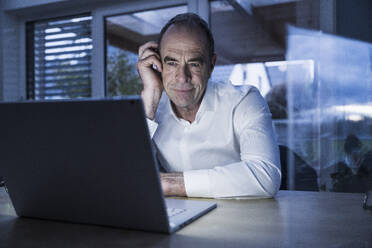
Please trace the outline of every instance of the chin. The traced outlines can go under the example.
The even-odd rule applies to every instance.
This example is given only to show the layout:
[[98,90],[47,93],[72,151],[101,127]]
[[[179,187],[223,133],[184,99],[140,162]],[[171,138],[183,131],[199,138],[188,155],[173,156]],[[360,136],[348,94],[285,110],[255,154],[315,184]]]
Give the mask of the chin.
[[179,108],[188,108],[193,105],[192,103],[178,102],[172,102]]
[[195,102],[195,100],[193,99],[181,99],[181,100],[178,98],[170,98],[173,103],[174,104],[178,107],[182,108],[186,108],[192,106]]

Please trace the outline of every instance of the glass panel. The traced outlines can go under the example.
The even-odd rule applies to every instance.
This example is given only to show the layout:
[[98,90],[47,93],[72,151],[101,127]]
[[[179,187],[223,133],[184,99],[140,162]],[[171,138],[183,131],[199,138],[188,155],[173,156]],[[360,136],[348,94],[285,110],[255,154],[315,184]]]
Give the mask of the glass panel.
[[157,40],[162,27],[166,24],[169,19],[178,14],[187,12],[187,5],[171,7],[161,9],[144,11],[108,17],[105,19],[106,31],[106,82],[106,96],[129,95],[136,95],[141,93],[142,86],[136,70],[137,54],[138,47],[148,41]]
[[[363,192],[371,188],[372,174],[372,58],[372,44],[297,28],[291,28],[289,32],[287,58],[291,60],[302,59],[312,59],[315,64],[315,77],[312,86],[299,82],[301,71],[289,70],[287,75],[288,85],[289,134],[290,146],[296,150],[310,148],[308,159],[318,170],[320,186],[322,190],[344,192]],[[301,141],[302,136],[307,136],[309,142]],[[304,96],[308,89],[312,89],[308,97]]]
[[[294,61],[285,61],[285,23],[296,23],[296,3],[289,1],[265,2],[256,0],[250,7],[242,1],[211,1],[210,5],[211,15],[211,28],[215,38],[217,59],[217,65],[211,79],[219,81],[229,81],[235,85],[249,84],[257,87],[267,102],[272,114],[274,128],[276,132],[281,158],[283,180],[281,189],[311,190],[318,191],[317,167],[313,165],[313,161],[317,161],[316,147],[314,143],[314,129],[311,120],[301,120],[309,123],[311,128],[293,138],[289,132],[289,118],[297,108],[310,109],[316,89],[314,85],[314,61],[310,59],[298,59]],[[288,71],[296,71],[297,87],[293,86],[293,91],[288,91]],[[293,100],[291,96],[301,96],[301,101]],[[296,107],[289,109],[288,104]],[[298,125],[304,125],[299,120]]]
[[[234,85],[249,84],[256,86],[265,98],[271,111],[280,151],[283,177],[281,189],[312,190],[319,190],[349,192],[362,192],[372,187],[372,44],[337,37],[303,29],[291,28],[288,38],[285,33],[284,22],[298,25],[298,21],[312,25],[317,25],[305,16],[297,16],[295,3],[289,1],[258,7],[259,1],[251,1],[251,6],[242,1],[211,1],[211,23],[216,42],[216,50],[218,62],[211,80],[231,81]],[[285,37],[288,39],[287,50],[284,59]],[[317,26],[307,26],[318,30]],[[305,5],[312,1],[304,1]]]
[[[255,7],[254,11],[251,6],[243,1],[210,1],[211,23],[211,29],[215,39],[215,49],[217,56],[217,65],[212,76],[212,80],[221,81],[229,81],[235,85],[250,84],[256,86],[264,97],[267,94],[272,86],[277,77],[283,77],[283,73],[276,73],[273,71],[268,71],[271,67],[262,62],[273,61],[284,61],[285,49],[284,39],[276,38],[284,36],[284,23],[289,22],[294,22],[295,9],[293,7],[295,3],[288,1],[277,1],[268,7],[269,1],[257,1],[249,2]],[[263,25],[257,18],[257,16],[270,16],[268,20],[264,21],[267,25]],[[254,17],[252,11],[257,12]],[[274,29],[274,33],[268,31]],[[282,24],[279,28],[278,23]]]

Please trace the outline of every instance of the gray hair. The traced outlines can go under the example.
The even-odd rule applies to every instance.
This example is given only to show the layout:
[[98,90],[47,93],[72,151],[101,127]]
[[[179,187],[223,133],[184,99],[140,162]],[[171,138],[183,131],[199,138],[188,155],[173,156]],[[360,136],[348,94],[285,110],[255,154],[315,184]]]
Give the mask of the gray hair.
[[201,29],[205,34],[207,39],[207,43],[209,43],[205,45],[207,46],[210,58],[212,58],[212,57],[214,53],[214,39],[212,34],[209,28],[207,23],[199,16],[197,14],[191,13],[182,13],[184,14],[179,14],[174,17],[168,21],[162,29],[160,33],[160,35],[158,41],[159,46],[164,34],[169,28],[172,25],[180,25],[190,27],[197,27]]

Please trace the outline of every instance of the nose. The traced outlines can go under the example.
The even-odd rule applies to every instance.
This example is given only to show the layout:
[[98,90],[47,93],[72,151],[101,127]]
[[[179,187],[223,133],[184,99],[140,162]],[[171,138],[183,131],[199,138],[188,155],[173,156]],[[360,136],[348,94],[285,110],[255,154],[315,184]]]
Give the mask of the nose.
[[189,69],[187,64],[183,64],[185,65],[179,65],[177,71],[176,76],[176,80],[181,83],[188,83],[190,81],[191,77],[191,73]]

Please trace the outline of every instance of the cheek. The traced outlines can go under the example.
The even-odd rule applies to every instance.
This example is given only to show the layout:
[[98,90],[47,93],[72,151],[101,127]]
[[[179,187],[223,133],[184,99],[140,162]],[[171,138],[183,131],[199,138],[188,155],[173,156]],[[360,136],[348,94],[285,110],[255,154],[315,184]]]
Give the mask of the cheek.
[[171,71],[163,70],[163,72],[161,74],[164,88],[165,86],[166,88],[169,84],[170,83],[172,82],[174,77],[172,72]]
[[196,84],[200,86],[201,86],[206,83],[206,82],[208,79],[209,78],[206,70],[200,70],[196,72],[194,72],[192,73],[192,77],[194,84]]

